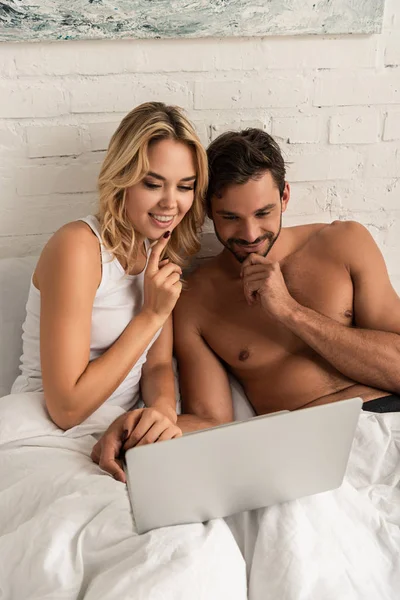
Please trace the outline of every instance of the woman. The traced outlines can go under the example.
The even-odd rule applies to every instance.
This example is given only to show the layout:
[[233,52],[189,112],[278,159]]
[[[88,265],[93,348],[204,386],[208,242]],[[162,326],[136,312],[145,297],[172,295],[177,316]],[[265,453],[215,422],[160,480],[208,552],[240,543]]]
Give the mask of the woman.
[[[111,140],[99,177],[100,208],[98,214],[68,224],[55,233],[43,250],[32,279],[24,327],[21,372],[11,392],[42,391],[50,418],[61,428],[67,429],[80,424],[105,402],[120,406],[128,411],[127,432],[138,444],[170,439],[181,435],[177,422],[172,364],[172,311],[181,291],[182,257],[194,254],[199,248],[198,233],[203,221],[202,199],[207,185],[207,162],[205,152],[192,126],[179,108],[157,103],[145,103],[132,111],[124,118]],[[145,407],[132,410],[139,401],[139,383]]]

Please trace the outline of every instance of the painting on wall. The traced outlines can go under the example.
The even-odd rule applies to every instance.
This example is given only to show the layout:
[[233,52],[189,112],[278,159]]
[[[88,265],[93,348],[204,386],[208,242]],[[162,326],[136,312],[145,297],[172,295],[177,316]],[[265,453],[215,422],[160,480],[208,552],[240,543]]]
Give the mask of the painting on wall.
[[210,37],[315,34],[367,34],[379,32],[382,26],[384,0],[4,0],[0,1],[0,41],[31,41],[124,38],[193,38]]

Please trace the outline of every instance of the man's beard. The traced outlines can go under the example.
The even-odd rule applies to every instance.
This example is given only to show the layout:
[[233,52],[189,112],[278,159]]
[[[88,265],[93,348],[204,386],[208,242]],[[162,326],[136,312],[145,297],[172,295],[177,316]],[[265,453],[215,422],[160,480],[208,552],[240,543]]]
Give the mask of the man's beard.
[[282,226],[282,213],[281,215],[279,229],[275,235],[273,232],[268,232],[250,244],[244,240],[240,240],[236,238],[230,238],[227,240],[223,240],[220,236],[214,224],[214,228],[216,236],[222,245],[228,250],[232,253],[235,258],[239,263],[243,263],[249,255],[249,253],[242,255],[238,253],[234,249],[234,247],[242,246],[244,247],[253,245],[258,244],[264,241],[268,240],[269,242],[266,249],[262,253],[258,252],[253,253],[266,257],[269,253],[274,245],[280,234]]

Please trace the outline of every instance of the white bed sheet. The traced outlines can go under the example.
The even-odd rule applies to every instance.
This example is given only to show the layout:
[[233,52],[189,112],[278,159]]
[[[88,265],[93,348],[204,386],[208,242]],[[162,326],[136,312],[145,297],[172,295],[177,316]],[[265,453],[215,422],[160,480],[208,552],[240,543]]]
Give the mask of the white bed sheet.
[[0,400],[0,600],[101,600],[219,600],[223,598],[241,600],[247,599],[245,565],[239,549],[226,523],[220,519],[208,523],[166,528],[140,536],[136,533],[126,487],[103,472],[89,458],[98,433],[104,430],[123,410],[104,405],[82,425],[64,432],[51,423],[44,408],[42,394],[12,394]]
[[[339,490],[205,524],[166,528],[140,536],[136,534],[125,486],[101,471],[90,459],[90,452],[97,435],[122,412],[120,408],[104,405],[83,424],[64,433],[48,419],[41,394],[17,394],[0,399],[0,596],[1,600],[48,599],[116,599],[233,600],[237,599],[266,600],[398,600],[400,593],[400,413],[381,415],[362,413],[356,435],[344,484]],[[245,556],[247,566],[248,592],[246,588]]]
[[400,413],[375,414],[362,411],[355,437],[344,482],[339,489],[280,505],[231,517],[227,520],[245,556],[248,570],[249,600],[398,600],[400,596]]

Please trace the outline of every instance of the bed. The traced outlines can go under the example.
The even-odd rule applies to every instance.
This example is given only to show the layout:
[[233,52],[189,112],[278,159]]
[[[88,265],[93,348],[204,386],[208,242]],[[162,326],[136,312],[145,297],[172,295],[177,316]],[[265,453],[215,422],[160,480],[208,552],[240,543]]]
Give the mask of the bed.
[[[8,394],[18,370],[25,302],[35,257],[0,260],[0,599],[5,600],[61,599],[210,600],[397,600],[400,593],[400,413],[381,415],[362,413],[356,434],[344,483],[338,490],[272,507],[206,523],[160,529],[141,536],[137,534],[125,486],[104,473],[90,459],[91,448],[100,434],[123,410],[104,405],[81,425],[64,432],[49,420],[40,394]],[[245,418],[252,413],[238,383],[232,380],[236,419]]]

